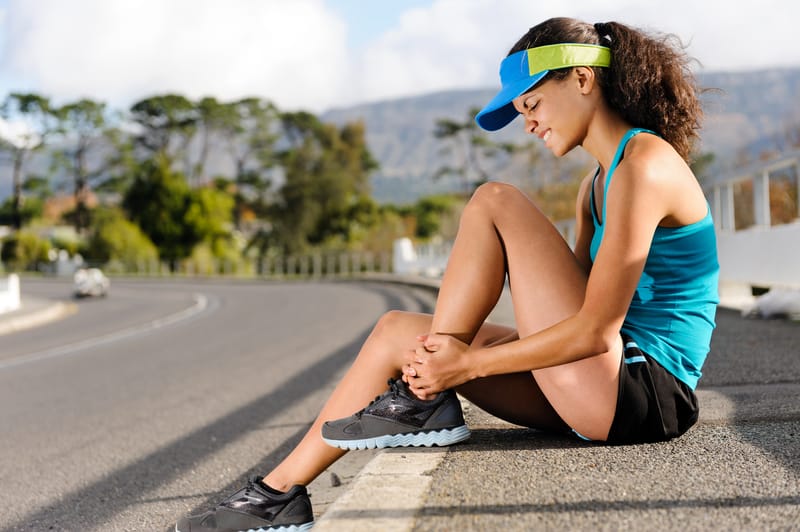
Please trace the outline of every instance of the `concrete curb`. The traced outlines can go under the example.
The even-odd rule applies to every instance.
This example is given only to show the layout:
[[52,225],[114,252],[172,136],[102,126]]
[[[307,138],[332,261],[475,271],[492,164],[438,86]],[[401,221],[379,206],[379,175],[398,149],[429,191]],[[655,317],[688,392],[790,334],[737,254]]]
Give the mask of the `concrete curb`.
[[411,531],[418,510],[432,481],[431,473],[439,466],[447,453],[447,449],[405,449],[386,449],[372,459],[358,474],[348,490],[340,496],[315,523],[314,531],[337,531],[370,532],[377,529],[386,532]]
[[20,315],[7,317],[0,322],[0,336],[19,331],[32,328],[54,321],[64,318],[77,312],[79,307],[74,303],[56,302],[35,311],[28,313],[21,311],[15,311]]

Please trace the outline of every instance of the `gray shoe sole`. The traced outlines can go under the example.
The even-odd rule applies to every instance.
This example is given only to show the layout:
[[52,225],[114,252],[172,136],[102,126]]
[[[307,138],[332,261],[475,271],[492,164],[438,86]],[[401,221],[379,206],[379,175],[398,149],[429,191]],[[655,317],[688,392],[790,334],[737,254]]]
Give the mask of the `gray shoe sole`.
[[322,437],[328,445],[345,450],[359,450],[381,448],[420,446],[448,446],[465,440],[470,437],[470,431],[466,425],[449,429],[445,429],[403,434],[386,435],[370,438],[350,440],[335,440]]
[[[313,526],[314,522],[311,522],[299,525],[286,525],[282,526],[253,528],[241,531],[242,532],[305,532],[311,530]],[[175,532],[181,532],[176,523]]]

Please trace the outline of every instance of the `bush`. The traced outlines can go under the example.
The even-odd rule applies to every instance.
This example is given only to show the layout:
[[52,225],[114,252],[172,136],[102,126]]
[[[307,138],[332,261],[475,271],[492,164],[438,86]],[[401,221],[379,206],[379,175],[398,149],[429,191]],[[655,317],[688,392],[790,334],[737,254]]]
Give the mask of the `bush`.
[[0,259],[11,270],[17,271],[28,270],[35,270],[39,262],[49,262],[48,254],[51,249],[51,245],[49,241],[40,237],[35,233],[28,231],[20,231],[3,240],[0,252]]
[[158,260],[158,253],[156,247],[137,225],[126,219],[121,211],[114,209],[103,209],[93,213],[94,226],[85,251],[86,258],[89,262],[102,263],[113,262],[128,271],[136,271],[141,265],[151,263]]

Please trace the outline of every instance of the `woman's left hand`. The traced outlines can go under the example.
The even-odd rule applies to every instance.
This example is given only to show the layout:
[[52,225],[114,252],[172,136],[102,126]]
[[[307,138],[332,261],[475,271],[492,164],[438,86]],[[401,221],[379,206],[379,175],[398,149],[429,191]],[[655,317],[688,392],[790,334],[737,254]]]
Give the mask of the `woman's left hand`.
[[470,379],[467,358],[468,345],[452,336],[440,334],[430,334],[417,337],[420,344],[414,351],[410,351],[406,357],[406,362],[402,368],[404,380],[408,383],[411,390],[418,398],[423,399],[463,383]]

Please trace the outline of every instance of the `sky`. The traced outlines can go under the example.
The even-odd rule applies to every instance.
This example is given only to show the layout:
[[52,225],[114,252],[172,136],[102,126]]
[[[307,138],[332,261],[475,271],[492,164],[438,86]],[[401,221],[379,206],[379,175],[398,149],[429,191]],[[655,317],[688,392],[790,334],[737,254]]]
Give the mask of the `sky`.
[[317,113],[333,108],[446,90],[497,87],[499,61],[528,28],[552,16],[570,16],[593,22],[614,20],[645,29],[677,34],[706,71],[747,70],[776,67],[800,67],[800,47],[796,41],[796,21],[800,19],[800,3],[793,0],[762,0],[748,8],[729,0],[679,0],[655,1],[600,0],[255,0],[0,0],[0,98],[13,91],[32,91],[49,97],[58,105],[87,96],[123,110],[144,97],[173,91],[194,99],[210,95],[224,101],[255,95],[273,102],[282,110],[302,109]]

